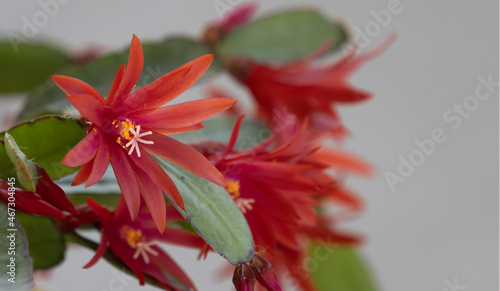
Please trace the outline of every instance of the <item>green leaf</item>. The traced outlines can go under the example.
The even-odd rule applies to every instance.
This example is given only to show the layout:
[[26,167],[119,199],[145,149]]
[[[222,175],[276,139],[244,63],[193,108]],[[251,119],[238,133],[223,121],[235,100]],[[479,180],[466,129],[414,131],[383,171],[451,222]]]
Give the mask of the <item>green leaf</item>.
[[224,188],[207,181],[176,165],[162,159],[157,158],[160,164],[172,179],[177,187],[182,197],[185,204],[185,211],[181,209],[171,200],[166,196],[170,201],[190,223],[194,229],[198,232],[213,249],[234,265],[249,261],[253,257],[254,253],[253,248],[254,244],[252,235],[248,225],[243,215]]
[[38,181],[38,170],[33,162],[27,159],[26,155],[20,150],[17,144],[11,135],[6,132],[4,136],[5,140],[5,149],[11,163],[15,165],[16,174],[21,185],[28,191],[35,192]]
[[22,213],[17,213],[16,218],[23,227],[25,231],[28,242],[30,256],[33,260],[33,267],[35,270],[40,269],[46,269],[60,263],[64,258],[65,250],[66,248],[62,233],[56,228],[53,222],[53,219],[47,217],[30,215]]
[[358,253],[354,249],[346,248],[335,248],[317,244],[311,246],[310,250],[311,258],[311,262],[314,262],[314,268],[311,267],[313,277],[319,291],[376,291],[376,286],[367,268]]
[[267,17],[258,19],[251,23],[235,30],[226,37],[218,48],[218,52],[224,56],[230,55],[245,56],[261,61],[267,61],[284,62],[296,60],[312,53],[322,45],[328,42],[332,45],[332,50],[339,48],[347,39],[347,33],[345,27],[338,21],[333,21],[324,17],[321,13],[313,10],[295,10],[272,15]]
[[38,85],[46,81],[49,76],[54,73],[60,68],[68,64],[70,60],[66,54],[52,47],[39,44],[16,44],[3,40],[0,44],[0,79],[0,93],[28,91],[34,88]]
[[[53,180],[57,179],[77,170],[77,168],[69,168],[59,163],[64,157],[85,135],[81,125],[78,120],[72,119],[67,119],[55,116],[41,117],[35,120],[19,124],[7,131],[16,141],[19,146],[27,157],[42,166]],[[9,177],[16,177],[15,169],[6,154],[4,144],[0,143],[0,178],[5,180]],[[4,138],[4,133],[0,133],[0,138]]]
[[[202,43],[186,37],[169,38],[159,43],[144,43],[143,48],[145,61],[142,73],[135,89],[145,86],[174,69],[202,55],[211,53],[208,47]],[[58,72],[58,74],[74,77],[83,81],[89,84],[106,97],[110,89],[113,80],[118,68],[128,61],[129,49],[120,52],[108,54],[91,62],[90,64],[83,66],[74,66]],[[52,82],[47,82],[33,91],[28,97],[26,105],[18,116],[18,120],[25,120],[49,112],[61,112],[70,107],[71,104],[66,100],[64,92],[60,89]],[[215,62],[204,76],[213,74],[221,67]]]
[[[28,250],[28,243],[23,229],[16,220],[14,216],[9,215],[9,213],[15,213],[8,209],[4,203],[0,202],[0,246],[2,250],[0,253],[0,290],[25,291],[32,290],[33,286],[33,279],[32,281],[33,271],[32,260],[29,255]],[[11,263],[12,259],[15,268],[14,273],[7,273],[11,271]],[[14,236],[14,240],[10,238]],[[15,280],[11,278],[15,276]]]
[[[229,139],[235,123],[237,119],[229,118],[213,118],[203,122],[204,128],[201,130],[172,135],[171,137],[176,139],[184,143],[197,143],[210,140],[220,142],[226,144]],[[237,141],[235,147],[237,149],[246,149],[256,145],[268,138],[271,132],[264,124],[250,119],[244,118],[241,125]]]

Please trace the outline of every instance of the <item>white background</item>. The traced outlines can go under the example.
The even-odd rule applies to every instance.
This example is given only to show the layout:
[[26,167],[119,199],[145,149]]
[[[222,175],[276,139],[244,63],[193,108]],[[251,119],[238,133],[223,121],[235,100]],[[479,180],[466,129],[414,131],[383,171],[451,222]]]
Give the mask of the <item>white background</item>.
[[[369,180],[353,179],[347,182],[365,199],[367,208],[362,217],[345,227],[367,235],[369,241],[361,249],[373,270],[381,289],[390,291],[449,290],[445,282],[457,282],[468,290],[498,290],[498,86],[490,98],[479,102],[478,107],[454,130],[442,115],[456,104],[463,103],[479,84],[478,77],[492,75],[493,80],[498,80],[498,1],[422,1],[400,0],[402,11],[393,15],[388,25],[371,39],[367,49],[380,44],[389,33],[396,31],[399,35],[395,44],[380,57],[368,63],[352,79],[353,83],[374,93],[374,98],[364,104],[341,108],[341,116],[353,134],[345,146],[371,161],[378,169],[377,177]],[[59,7],[58,13],[39,29],[36,39],[46,38],[54,40],[70,49],[80,49],[90,44],[103,45],[109,49],[121,48],[129,44],[133,32],[143,41],[160,39],[167,35],[178,34],[196,35],[207,22],[218,17],[213,1],[122,1],[73,0]],[[114,280],[111,268],[104,260],[89,270],[80,269],[92,256],[91,252],[75,248],[67,254],[66,261],[45,279],[38,279],[39,290],[55,291],[74,290],[110,290],[107,285]],[[386,9],[388,1],[306,1],[277,0],[261,3],[260,15],[282,8],[296,6],[314,6],[331,16],[341,16],[364,32],[366,25],[376,20],[370,12]],[[418,148],[414,141],[430,138],[435,128],[442,128],[447,138],[403,183],[395,184],[395,191],[391,191],[384,177],[386,171],[397,172],[400,155],[406,159]],[[175,256],[192,276],[200,290],[230,290],[230,278],[217,286],[211,276],[221,259],[214,255],[206,262],[196,263],[196,253],[176,250]],[[24,17],[30,19],[41,9],[36,1],[2,0],[0,4],[0,35],[11,31],[20,34]],[[150,287],[140,289],[134,279],[126,280],[122,290],[157,290]],[[11,100],[2,100],[2,115],[6,114],[7,104],[16,104]],[[243,2],[221,0],[222,4]]]

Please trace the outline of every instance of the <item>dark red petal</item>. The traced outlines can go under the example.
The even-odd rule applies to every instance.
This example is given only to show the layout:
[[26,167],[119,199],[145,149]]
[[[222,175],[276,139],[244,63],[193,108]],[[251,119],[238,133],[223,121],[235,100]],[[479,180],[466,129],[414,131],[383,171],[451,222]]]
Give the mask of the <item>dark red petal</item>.
[[40,195],[43,199],[59,209],[67,211],[73,214],[77,214],[78,212],[75,207],[67,198],[65,193],[59,186],[54,183],[44,169],[40,165],[36,164],[38,171],[39,178],[38,183],[36,187],[36,193]]
[[200,153],[191,147],[169,137],[154,133],[148,138],[155,143],[152,145],[144,144],[143,148],[149,152],[165,159],[184,168],[185,169],[203,178],[220,186],[225,187],[225,180],[222,174]]
[[72,150],[71,149],[61,162],[64,166],[65,165],[69,167],[74,167],[82,165],[88,162],[93,159],[99,146],[101,139],[101,135],[97,133],[97,129],[93,128]]
[[133,108],[140,112],[140,111],[153,109],[160,107],[178,96],[193,85],[209,67],[213,59],[213,55],[205,55],[187,63],[171,72],[161,77],[149,85],[139,89],[132,94],[124,101],[124,105],[129,108]]
[[108,101],[108,103],[114,110],[117,104],[119,104],[123,102],[127,99],[128,95],[136,84],[141,74],[144,62],[142,46],[138,38],[134,34],[133,36],[130,48],[129,58],[127,64],[126,70],[117,89],[112,103]]
[[[188,286],[194,290],[195,286],[188,276],[181,268],[169,255],[162,251],[160,251],[158,256],[152,257],[152,264],[156,265],[160,270],[163,270],[177,280],[181,281],[184,284]],[[167,284],[167,285],[172,286],[172,285],[168,280],[163,282]]]
[[95,125],[100,126],[103,118],[104,111],[104,107],[91,95],[87,94],[80,95],[71,95],[65,96],[71,103],[80,113],[84,117]]
[[92,211],[100,219],[104,226],[106,226],[110,221],[112,219],[113,213],[103,206],[101,205],[97,202],[89,197],[87,199],[87,204]]
[[59,75],[52,75],[52,79],[56,84],[59,87],[68,95],[90,95],[103,106],[106,104],[104,99],[100,93],[92,87],[86,83],[78,79],[70,77]]
[[96,252],[90,261],[82,267],[86,269],[91,267],[97,263],[99,259],[103,256],[106,251],[108,243],[108,236],[107,232],[103,232],[101,239],[101,242]]
[[237,291],[253,291],[255,287],[255,275],[248,263],[244,263],[237,266],[235,269],[232,280],[233,284],[234,284]]
[[157,129],[162,129],[181,128],[194,125],[211,117],[231,107],[236,102],[235,100],[219,98],[218,99],[212,98],[214,99],[205,99],[192,101],[159,108],[156,110],[140,117],[141,127],[148,130],[157,131]]
[[131,219],[135,219],[137,216],[139,211],[140,201],[140,196],[138,184],[135,173],[132,167],[129,162],[129,158],[122,149],[117,147],[115,148],[110,148],[111,152],[111,163],[121,191],[127,205]]

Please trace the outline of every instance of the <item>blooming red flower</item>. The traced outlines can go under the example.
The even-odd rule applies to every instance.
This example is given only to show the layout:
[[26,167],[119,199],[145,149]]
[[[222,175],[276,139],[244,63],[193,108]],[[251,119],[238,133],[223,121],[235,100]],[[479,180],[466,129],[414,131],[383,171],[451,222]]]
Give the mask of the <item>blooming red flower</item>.
[[192,101],[164,107],[160,107],[175,98],[190,87],[206,71],[213,59],[212,55],[202,56],[184,65],[161,77],[149,85],[131,92],[139,78],[144,63],[142,48],[139,39],[134,35],[131,44],[128,66],[123,65],[119,68],[106,100],[92,87],[84,82],[74,78],[59,75],[51,76],[55,83],[67,94],[67,98],[91,124],[86,137],[67,154],[62,163],[68,166],[82,166],[72,184],[76,185],[86,182],[87,187],[95,183],[102,177],[110,161],[132,218],[138,217],[141,195],[150,211],[159,230],[163,230],[165,226],[165,203],[162,191],[171,197],[180,207],[185,208],[181,196],[170,178],[150,154],[156,155],[172,162],[216,184],[224,185],[224,178],[213,165],[194,149],[164,135],[190,131],[202,128],[202,121],[232,106],[235,101],[227,99],[211,99]]
[[300,60],[284,64],[279,64],[262,63],[252,60],[240,58],[232,58],[227,61],[227,65],[230,72],[245,85],[249,88],[258,106],[258,114],[265,121],[270,123],[276,113],[284,109],[293,114],[301,121],[309,119],[309,129],[319,133],[328,131],[338,138],[343,136],[347,133],[335,109],[332,105],[342,103],[354,103],[366,100],[370,97],[369,93],[352,87],[347,80],[351,74],[367,61],[379,55],[389,46],[393,39],[392,38],[374,51],[354,58],[355,49],[346,57],[335,63],[321,67],[314,66],[313,61],[322,54],[318,53]]
[[[171,288],[177,291],[180,287],[178,282],[194,291],[194,285],[189,278],[173,259],[157,245],[161,242],[166,242],[188,247],[201,248],[205,243],[203,239],[196,234],[173,227],[166,226],[163,234],[158,231],[147,208],[141,206],[137,219],[132,221],[122,198],[120,200],[115,210],[110,211],[88,197],[87,203],[90,208],[99,219],[102,233],[101,243],[93,258],[83,268],[89,268],[95,264],[108,248],[135,273],[141,285],[145,283],[144,273],[154,278],[166,289]],[[168,205],[166,221],[179,221],[184,219],[175,209],[172,205]]]
[[[281,275],[288,267],[301,265],[301,261],[308,255],[308,245],[311,240],[320,240],[331,244],[335,243],[352,244],[359,242],[359,238],[349,234],[330,230],[331,225],[314,209],[324,198],[334,199],[350,206],[359,204],[359,198],[341,190],[340,182],[328,174],[327,170],[334,169],[343,173],[353,173],[367,175],[370,171],[370,166],[351,155],[344,155],[340,152],[319,148],[305,131],[306,123],[300,129],[293,125],[282,129],[279,144],[271,145],[277,138],[278,134],[273,134],[270,139],[250,149],[238,151],[233,149],[237,136],[242,117],[237,122],[227,146],[212,142],[194,146],[201,152],[223,173],[226,179],[226,189],[244,215],[252,231],[257,251],[264,250],[266,256],[276,267]],[[301,276],[295,278],[304,290],[314,290],[313,284],[306,271],[302,270]],[[288,140],[284,142],[285,136],[290,134]]]
[[[75,214],[79,213],[78,212],[75,207],[67,198],[63,190],[51,180],[49,176],[41,166],[35,163],[38,173],[38,181],[34,192],[32,192],[9,185],[6,181],[0,179],[0,200],[4,201],[6,204],[11,205],[16,209],[25,213],[42,215],[60,219],[63,219],[65,216],[62,211],[66,211]],[[13,193],[15,199],[8,199],[12,196],[8,193]]]

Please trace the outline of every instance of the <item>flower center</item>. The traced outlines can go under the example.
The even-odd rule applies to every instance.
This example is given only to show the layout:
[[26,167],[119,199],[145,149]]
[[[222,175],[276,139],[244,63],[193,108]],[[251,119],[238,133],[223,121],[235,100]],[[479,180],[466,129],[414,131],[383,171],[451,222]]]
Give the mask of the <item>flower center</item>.
[[154,144],[154,141],[149,141],[142,139],[142,137],[153,134],[151,131],[143,132],[141,134],[141,126],[133,123],[128,119],[123,120],[114,120],[112,123],[119,131],[116,141],[123,149],[130,147],[127,155],[131,155],[135,150],[138,157],[141,157],[141,153],[139,147],[139,143],[150,144]]
[[248,210],[252,210],[253,208],[252,204],[255,203],[255,199],[251,198],[242,198],[240,194],[240,190],[241,186],[239,181],[234,179],[226,179],[226,189],[227,191],[231,196],[234,200],[236,204],[243,214],[245,214]]
[[227,180],[226,185],[226,189],[227,191],[231,196],[234,199],[240,196],[240,184],[238,180],[228,179]]
[[150,263],[149,255],[157,256],[159,253],[151,247],[159,243],[156,240],[147,242],[145,238],[140,230],[136,230],[125,225],[120,229],[121,237],[122,239],[126,240],[128,244],[131,248],[135,249],[135,252],[132,258],[137,259],[140,255],[146,264]]

